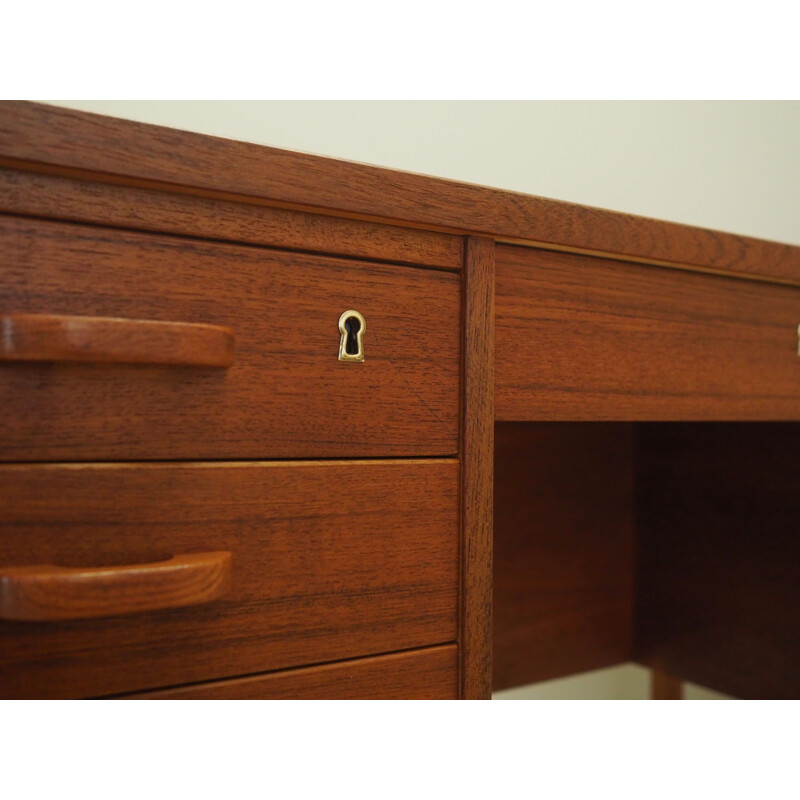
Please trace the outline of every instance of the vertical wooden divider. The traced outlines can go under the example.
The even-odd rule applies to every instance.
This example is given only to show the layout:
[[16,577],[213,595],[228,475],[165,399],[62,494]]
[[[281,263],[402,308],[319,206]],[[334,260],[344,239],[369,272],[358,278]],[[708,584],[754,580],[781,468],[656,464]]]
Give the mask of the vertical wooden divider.
[[467,237],[463,281],[463,362],[461,458],[462,504],[462,551],[461,612],[460,635],[461,697],[465,699],[490,699],[492,686],[492,578],[493,544],[494,374],[494,291],[495,245],[493,240],[481,237]]

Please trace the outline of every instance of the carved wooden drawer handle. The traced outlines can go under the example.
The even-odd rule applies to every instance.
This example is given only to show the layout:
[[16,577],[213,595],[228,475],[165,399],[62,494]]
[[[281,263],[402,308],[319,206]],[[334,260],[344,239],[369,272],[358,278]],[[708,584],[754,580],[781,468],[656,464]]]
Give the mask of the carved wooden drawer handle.
[[99,317],[20,313],[0,315],[0,361],[99,362],[184,365],[228,368],[234,361],[234,336],[229,328],[215,325]]
[[231,581],[231,552],[209,552],[176,556],[164,562],[138,565],[81,569],[44,565],[0,568],[0,619],[11,620],[44,621],[68,620],[126,614],[201,604],[218,598],[229,589]]

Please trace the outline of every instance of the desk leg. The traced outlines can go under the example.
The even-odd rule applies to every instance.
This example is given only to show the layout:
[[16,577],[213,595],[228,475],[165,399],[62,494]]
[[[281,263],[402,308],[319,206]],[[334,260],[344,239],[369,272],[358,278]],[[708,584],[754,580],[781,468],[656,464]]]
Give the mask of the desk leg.
[[651,700],[680,700],[684,699],[684,689],[682,681],[658,670],[651,670]]

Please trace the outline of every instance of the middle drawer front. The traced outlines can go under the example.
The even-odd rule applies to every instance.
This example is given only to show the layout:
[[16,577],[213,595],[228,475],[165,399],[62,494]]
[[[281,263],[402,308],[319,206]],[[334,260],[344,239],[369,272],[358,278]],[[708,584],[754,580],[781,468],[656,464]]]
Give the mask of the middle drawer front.
[[[451,272],[370,263],[177,238],[0,216],[0,407],[0,460],[30,461],[447,456],[456,454],[459,416],[460,276]],[[197,358],[198,338],[209,336],[208,325],[214,326],[214,348],[227,346],[226,329],[236,338],[233,364],[217,367],[140,362]],[[362,363],[339,361],[340,315],[354,309],[365,319]],[[27,333],[18,316],[29,326],[26,352],[15,342]],[[56,316],[57,331],[41,331]],[[85,361],[105,350],[105,361]],[[145,320],[145,326],[130,327],[130,320]],[[152,323],[189,323],[167,328]]]
[[0,467],[0,506],[4,511],[0,535],[0,571],[37,565],[85,568],[153,563],[196,553],[227,551],[232,554],[232,587],[221,598],[199,605],[100,618],[34,622],[0,619],[0,697],[61,697],[106,695],[279,669],[455,641],[457,625],[458,561],[458,462],[451,460],[409,461],[121,465],[13,465]]
[[625,263],[606,259],[509,246],[497,247],[496,290],[496,415],[498,420],[638,420],[655,421],[800,420],[800,365],[797,330],[800,319],[800,291],[794,287]]

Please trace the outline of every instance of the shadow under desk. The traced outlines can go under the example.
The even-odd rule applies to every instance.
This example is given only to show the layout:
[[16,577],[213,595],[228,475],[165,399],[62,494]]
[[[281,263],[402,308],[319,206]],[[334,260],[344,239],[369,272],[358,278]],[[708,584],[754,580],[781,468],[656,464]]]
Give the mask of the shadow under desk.
[[800,696],[800,496],[796,486],[800,431],[799,423],[683,423],[501,422],[495,426],[494,625],[494,690],[499,690],[631,661],[742,698],[784,698]]

